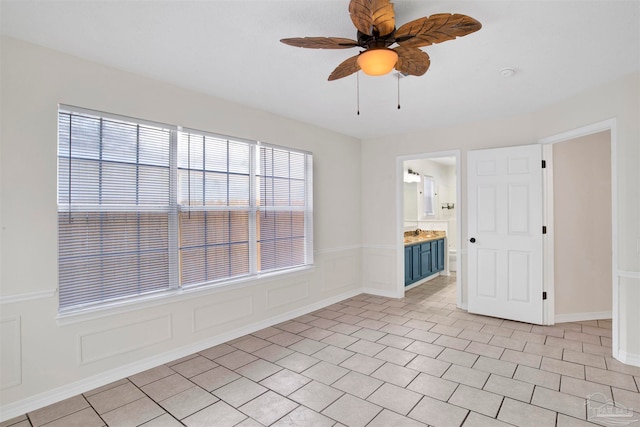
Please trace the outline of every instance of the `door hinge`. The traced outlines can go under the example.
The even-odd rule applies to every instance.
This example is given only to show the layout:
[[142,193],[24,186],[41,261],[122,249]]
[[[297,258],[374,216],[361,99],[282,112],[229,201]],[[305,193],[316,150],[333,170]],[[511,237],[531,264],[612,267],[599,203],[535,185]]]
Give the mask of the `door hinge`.
[[548,292],[544,291],[542,293],[542,299],[545,300],[547,299],[547,293]]
[[547,234],[547,228],[546,226],[542,226],[542,234]]
[[542,168],[546,168],[546,160],[542,160]]

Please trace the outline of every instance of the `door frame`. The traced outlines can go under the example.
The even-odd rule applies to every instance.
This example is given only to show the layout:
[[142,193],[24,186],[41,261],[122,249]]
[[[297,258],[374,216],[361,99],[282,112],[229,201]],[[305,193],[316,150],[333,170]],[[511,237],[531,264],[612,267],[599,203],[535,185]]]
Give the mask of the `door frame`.
[[554,238],[553,215],[553,178],[552,149],[553,144],[605,131],[610,131],[611,169],[611,223],[612,255],[611,259],[612,273],[612,347],[613,357],[618,359],[619,347],[619,290],[617,262],[617,232],[618,228],[617,209],[617,127],[616,118],[610,119],[564,132],[541,139],[537,142],[543,146],[543,158],[548,161],[546,172],[543,176],[543,220],[549,230],[543,243],[543,250],[544,288],[548,296],[547,303],[544,307],[543,319],[546,324],[555,324],[555,317],[554,292],[555,288],[554,277]]
[[461,151],[457,149],[448,151],[430,152],[410,155],[398,156],[396,159],[396,234],[397,238],[396,243],[397,262],[396,275],[396,294],[398,298],[403,298],[405,294],[404,277],[404,220],[403,209],[404,211],[403,166],[404,162],[410,160],[439,158],[442,157],[455,157],[456,161],[456,207],[456,229],[457,233],[456,242],[456,249],[457,253],[456,262],[456,303],[457,307],[465,309],[467,305],[463,306],[463,295],[462,284],[463,268],[461,248],[462,227],[461,208]]

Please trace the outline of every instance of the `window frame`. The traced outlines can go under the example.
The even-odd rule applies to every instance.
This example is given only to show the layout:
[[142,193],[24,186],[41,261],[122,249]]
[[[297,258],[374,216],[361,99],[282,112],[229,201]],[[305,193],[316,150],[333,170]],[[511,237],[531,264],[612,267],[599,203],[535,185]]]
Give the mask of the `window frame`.
[[[422,175],[423,197],[423,213],[424,217],[436,216],[436,202],[435,198],[436,194],[435,189],[435,182],[434,177],[427,175]],[[429,211],[429,207],[431,208]]]
[[[166,289],[139,294],[126,295],[87,303],[62,307],[59,300],[58,314],[59,318],[139,303],[201,290],[220,289],[235,285],[245,284],[265,277],[296,272],[314,267],[313,250],[313,154],[308,151],[229,136],[216,133],[114,114],[67,105],[59,104],[57,114],[59,124],[61,113],[107,119],[131,124],[147,126],[168,130],[171,135],[169,154],[169,182],[168,243],[169,282]],[[180,221],[181,207],[179,198],[180,192],[178,180],[180,171],[178,153],[181,134],[191,133],[247,145],[249,153],[249,180],[248,184],[249,207],[240,207],[231,205],[207,207],[206,211],[232,211],[243,210],[248,212],[249,220],[248,228],[249,258],[250,270],[248,274],[221,278],[193,284],[185,284],[181,274],[180,245],[181,234]],[[257,271],[258,264],[256,218],[261,209],[257,204],[258,190],[257,163],[261,148],[281,150],[291,153],[298,153],[304,156],[304,204],[300,209],[304,214],[304,254],[302,263],[268,271]],[[58,129],[57,213],[72,212],[78,208],[72,203],[61,203],[60,194],[60,142],[61,130]],[[116,206],[94,206],[95,211],[127,212],[126,207],[123,211]],[[61,277],[58,276],[59,286],[63,286]],[[58,228],[58,241],[60,241],[60,222]],[[58,267],[62,260],[58,254]],[[287,207],[282,207],[278,210],[287,210]],[[194,207],[188,206],[189,211]]]

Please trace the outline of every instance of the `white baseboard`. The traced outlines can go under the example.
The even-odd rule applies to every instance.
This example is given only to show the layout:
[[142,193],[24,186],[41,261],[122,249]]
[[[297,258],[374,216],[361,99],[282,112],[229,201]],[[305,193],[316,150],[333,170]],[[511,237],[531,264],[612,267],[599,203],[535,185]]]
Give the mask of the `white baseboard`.
[[362,293],[370,294],[372,295],[390,298],[394,298],[395,299],[400,298],[397,294],[396,292],[392,291],[376,289],[377,288],[362,288]]
[[415,287],[419,286],[424,282],[416,282],[409,285],[406,285],[404,288],[405,292]]
[[559,314],[555,314],[555,323],[575,322],[580,321],[611,319],[612,317],[612,311],[605,311],[603,312],[595,312],[579,313]]
[[617,360],[618,360],[623,363],[634,366],[640,367],[640,355],[638,354],[631,354],[620,350],[618,354]]
[[442,272],[436,273],[429,276],[407,286],[404,287],[405,291],[409,290],[413,288],[423,284],[436,278],[440,276],[449,276],[451,275],[444,271]]
[[285,321],[320,309],[360,294],[363,292],[362,288],[356,288],[297,309],[212,337],[202,341],[172,350],[89,377],[21,400],[0,406],[0,422],[10,419],[74,396],[83,393],[155,367],[206,349]]

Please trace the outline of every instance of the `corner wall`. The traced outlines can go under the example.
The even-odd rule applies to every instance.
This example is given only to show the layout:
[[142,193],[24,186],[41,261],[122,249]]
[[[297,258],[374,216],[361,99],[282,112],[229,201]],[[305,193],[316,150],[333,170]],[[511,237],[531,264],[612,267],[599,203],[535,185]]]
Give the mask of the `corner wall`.
[[[267,326],[361,292],[361,208],[360,185],[360,141],[356,139],[108,67],[9,38],[1,38],[1,67],[0,232],[0,344],[2,348],[0,371],[0,419],[6,419]],[[57,320],[57,103],[72,105],[303,149],[314,153],[314,235],[315,265],[310,269],[211,290],[185,292],[176,296],[64,320]]]

